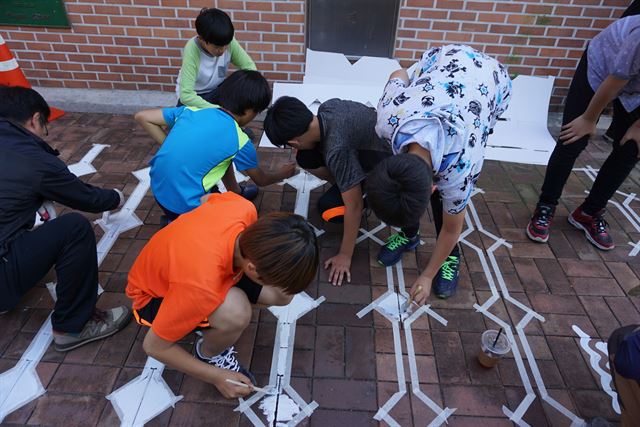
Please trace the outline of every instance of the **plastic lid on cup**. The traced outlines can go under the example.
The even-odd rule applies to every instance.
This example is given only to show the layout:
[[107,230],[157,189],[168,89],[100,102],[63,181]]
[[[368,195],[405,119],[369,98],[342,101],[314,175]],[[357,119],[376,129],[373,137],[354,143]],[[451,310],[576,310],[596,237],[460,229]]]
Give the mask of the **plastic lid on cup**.
[[482,342],[485,347],[489,350],[495,354],[500,355],[505,355],[511,351],[511,345],[505,333],[501,333],[494,347],[493,344],[496,340],[496,336],[498,335],[498,331],[494,330],[488,330],[482,333]]

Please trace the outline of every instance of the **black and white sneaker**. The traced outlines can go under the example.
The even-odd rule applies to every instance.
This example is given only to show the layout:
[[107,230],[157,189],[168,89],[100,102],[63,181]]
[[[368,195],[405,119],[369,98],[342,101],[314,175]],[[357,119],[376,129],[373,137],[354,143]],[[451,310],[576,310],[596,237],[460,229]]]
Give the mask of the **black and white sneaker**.
[[201,361],[223,369],[227,369],[235,372],[239,372],[249,378],[253,385],[257,385],[256,379],[252,373],[241,365],[235,356],[236,352],[232,345],[217,356],[209,357],[202,356],[201,347],[204,341],[204,338],[200,338],[196,343],[195,348],[195,357]]

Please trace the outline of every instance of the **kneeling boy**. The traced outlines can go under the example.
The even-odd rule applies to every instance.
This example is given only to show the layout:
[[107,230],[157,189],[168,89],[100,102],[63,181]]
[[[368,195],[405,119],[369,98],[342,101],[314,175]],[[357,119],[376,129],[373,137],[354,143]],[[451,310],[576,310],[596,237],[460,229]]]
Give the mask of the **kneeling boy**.
[[[267,305],[288,305],[293,295],[303,291],[315,277],[318,263],[318,248],[314,230],[302,217],[287,213],[271,213],[258,219],[254,205],[235,193],[229,192],[222,194],[212,194],[200,207],[180,217],[154,235],[139,255],[130,272],[126,294],[133,300],[134,316],[139,323],[150,327],[142,345],[146,353],[169,366],[214,385],[228,399],[248,394],[252,388],[236,386],[225,380],[231,379],[251,385],[254,380],[250,372],[243,368],[235,358],[233,345],[250,322],[252,313],[251,304]],[[194,358],[177,343],[197,327],[203,327],[203,337],[196,342]]]

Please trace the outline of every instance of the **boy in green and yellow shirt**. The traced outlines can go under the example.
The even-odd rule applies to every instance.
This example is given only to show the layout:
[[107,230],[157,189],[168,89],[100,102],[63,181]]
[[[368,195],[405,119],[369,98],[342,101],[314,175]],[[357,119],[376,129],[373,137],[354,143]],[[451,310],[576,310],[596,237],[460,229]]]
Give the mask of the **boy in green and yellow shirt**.
[[210,107],[215,90],[226,76],[230,62],[239,69],[256,70],[255,63],[240,45],[234,37],[234,28],[230,18],[224,11],[216,8],[203,8],[197,18],[195,24],[198,35],[188,41],[183,52],[183,60],[177,83],[176,92],[179,99],[178,106],[184,105],[189,107],[204,108]]

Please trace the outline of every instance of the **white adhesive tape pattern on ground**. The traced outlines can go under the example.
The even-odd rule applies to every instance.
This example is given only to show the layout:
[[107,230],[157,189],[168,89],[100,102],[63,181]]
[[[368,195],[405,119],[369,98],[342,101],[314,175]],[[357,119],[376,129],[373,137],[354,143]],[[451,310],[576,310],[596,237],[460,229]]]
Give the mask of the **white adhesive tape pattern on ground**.
[[[376,413],[374,419],[385,422],[389,425],[395,427],[400,425],[389,413],[395,406],[407,393],[405,369],[403,362],[403,350],[401,336],[401,326],[404,331],[408,358],[412,393],[432,411],[436,414],[434,419],[430,422],[429,426],[436,427],[447,422],[448,417],[457,409],[453,408],[442,408],[423,392],[419,380],[411,324],[421,316],[426,314],[446,326],[448,321],[433,311],[429,305],[425,305],[416,310],[409,316],[400,310],[409,297],[405,284],[403,267],[401,261],[393,267],[386,267],[387,291],[357,313],[357,317],[361,318],[373,310],[375,310],[386,318],[391,324],[393,335],[398,389]],[[383,223],[370,232],[363,231],[362,240],[370,237],[373,241],[381,242],[374,234],[386,227]],[[394,269],[397,280],[397,291],[394,277]]]
[[[574,414],[551,396],[548,393],[524,330],[533,318],[544,322],[544,317],[511,296],[494,253],[501,246],[512,248],[509,243],[486,230],[483,226],[473,201],[473,196],[483,192],[477,188],[470,199],[465,220],[467,227],[460,237],[460,242],[475,251],[479,258],[492,294],[490,298],[481,305],[475,303],[474,308],[479,312],[502,327],[511,344],[514,357],[526,394],[514,412],[504,405],[502,410],[509,418],[513,422],[520,426],[528,426],[523,417],[536,397],[519,348],[518,342],[525,354],[528,366],[542,400],[569,419],[572,426],[580,426],[584,424],[584,420]],[[489,311],[492,305],[501,298],[507,304],[511,304],[522,310],[525,314],[515,327],[519,343],[516,339],[510,323],[499,318]],[[474,230],[495,241],[488,249],[481,249],[466,239]]]
[[[274,388],[279,391],[280,396],[287,396],[284,400],[287,405],[287,415],[292,412],[288,401],[292,400],[299,408],[295,416],[282,425],[293,427],[305,418],[310,416],[319,405],[315,402],[306,403],[290,384],[292,360],[294,350],[295,332],[297,320],[310,311],[318,307],[326,298],[322,297],[315,300],[303,291],[295,296],[289,305],[281,307],[269,306],[269,311],[278,319],[269,380],[269,384],[263,388],[269,389]],[[278,421],[284,421],[277,415],[279,399],[272,399],[272,396],[265,396],[263,392],[257,392],[247,399],[239,398],[239,405],[233,410],[245,414],[254,426],[265,426],[264,422],[256,415],[252,408],[255,403],[261,400],[261,408],[265,412],[266,418]]]
[[572,328],[575,333],[580,337],[580,345],[589,357],[589,362],[593,370],[598,374],[603,391],[611,397],[612,407],[617,414],[621,414],[617,393],[611,388],[612,378],[610,372],[605,371],[600,365],[600,361],[603,357],[607,366],[609,357],[606,344],[599,341],[594,344],[597,351],[593,350],[589,345],[591,337],[581,330],[578,325],[573,325]]

